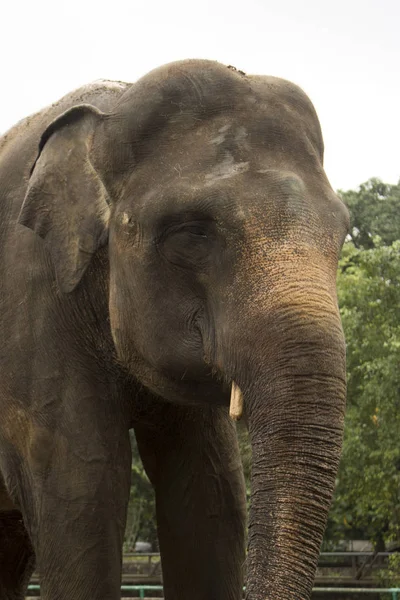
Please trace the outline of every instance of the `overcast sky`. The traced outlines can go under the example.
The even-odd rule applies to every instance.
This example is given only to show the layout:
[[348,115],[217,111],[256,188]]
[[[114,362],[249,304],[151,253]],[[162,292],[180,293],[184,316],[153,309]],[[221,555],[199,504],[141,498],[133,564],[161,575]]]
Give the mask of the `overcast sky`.
[[101,78],[133,81],[150,70],[167,62],[187,58],[207,58],[234,65],[245,72],[273,75],[294,81],[306,91],[316,107],[322,126],[325,142],[325,169],[334,188],[350,189],[375,175],[390,183],[397,183],[400,178],[400,0],[261,0],[183,0],[110,0],[106,3],[89,0],[46,1],[10,0],[2,6],[0,46],[2,91],[1,97],[0,134],[21,118],[39,109],[80,85]]

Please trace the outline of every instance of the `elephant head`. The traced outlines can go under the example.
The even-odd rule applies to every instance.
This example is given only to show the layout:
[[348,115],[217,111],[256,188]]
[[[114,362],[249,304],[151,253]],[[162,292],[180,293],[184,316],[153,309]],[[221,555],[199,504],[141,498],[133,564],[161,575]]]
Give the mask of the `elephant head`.
[[79,105],[60,116],[44,132],[19,221],[37,231],[48,246],[61,290],[72,294],[98,248],[107,244],[109,261],[109,311],[112,334],[119,360],[142,384],[171,402],[229,403],[229,391],[232,386],[232,411],[238,417],[244,400],[253,453],[247,594],[250,599],[309,598],[340,456],[345,400],[345,345],[337,306],[335,282],[338,256],[348,228],[348,213],[330,186],[323,169],[323,144],[318,118],[307,96],[293,84],[273,77],[249,76],[210,61],[183,61],[157,69],[128,88],[111,112],[106,114],[90,105]]

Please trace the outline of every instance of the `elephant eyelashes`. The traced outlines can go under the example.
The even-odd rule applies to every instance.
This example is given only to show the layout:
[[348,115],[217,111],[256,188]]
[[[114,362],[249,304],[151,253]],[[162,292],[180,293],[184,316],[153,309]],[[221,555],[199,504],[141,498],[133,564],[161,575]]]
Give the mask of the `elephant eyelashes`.
[[205,265],[209,256],[214,243],[214,235],[207,224],[200,224],[194,223],[177,226],[170,229],[166,234],[162,242],[162,252],[168,261],[179,266],[186,267],[201,267]]
[[204,227],[200,226],[190,226],[185,229],[187,233],[193,236],[197,236],[205,238],[207,238],[207,231]]

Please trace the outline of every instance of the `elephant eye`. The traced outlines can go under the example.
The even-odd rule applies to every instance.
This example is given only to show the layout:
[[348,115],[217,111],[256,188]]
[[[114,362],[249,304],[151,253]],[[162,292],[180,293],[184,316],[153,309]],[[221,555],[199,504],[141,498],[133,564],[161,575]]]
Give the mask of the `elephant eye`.
[[210,223],[187,223],[172,227],[166,233],[161,243],[161,250],[168,261],[179,266],[190,268],[203,266],[209,257],[213,246],[214,234]]
[[183,229],[189,234],[196,236],[201,236],[199,237],[207,238],[207,228],[201,225],[189,225]]

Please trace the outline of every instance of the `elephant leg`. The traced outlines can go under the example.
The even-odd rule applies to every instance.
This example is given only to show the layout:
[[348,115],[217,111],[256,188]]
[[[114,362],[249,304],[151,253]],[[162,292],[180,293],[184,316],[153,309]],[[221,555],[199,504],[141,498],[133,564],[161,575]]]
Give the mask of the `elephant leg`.
[[23,522],[21,513],[16,510],[11,511],[0,512],[0,596],[1,600],[23,600],[25,597],[25,593],[34,568],[35,557],[29,537]]
[[160,406],[154,398],[147,422],[134,425],[139,450],[144,466],[155,489],[158,531],[162,562],[165,600],[238,600],[242,598],[243,570],[245,556],[244,535],[246,508],[244,482],[235,428],[225,409],[207,406],[195,407],[186,407],[167,404]]
[[108,430],[102,432],[98,422],[88,423],[80,411],[80,419],[68,424],[68,432],[33,429],[31,436],[29,450],[21,461],[18,476],[12,483],[34,548],[41,587],[41,600],[116,600],[120,598],[122,548],[130,487],[131,453],[128,428],[122,433],[109,418],[107,424]]

